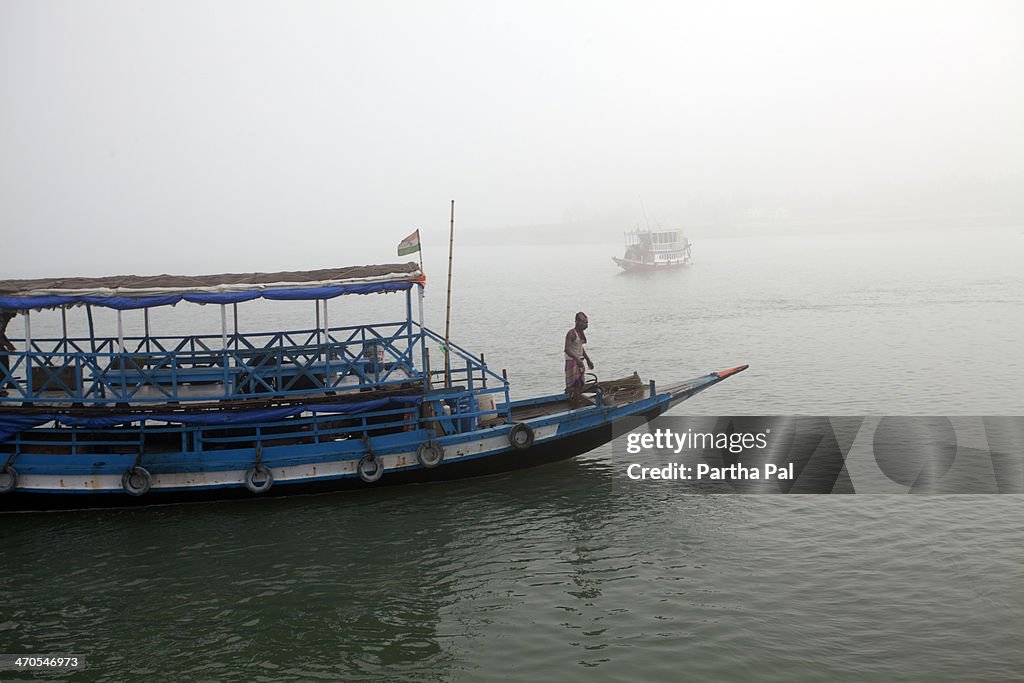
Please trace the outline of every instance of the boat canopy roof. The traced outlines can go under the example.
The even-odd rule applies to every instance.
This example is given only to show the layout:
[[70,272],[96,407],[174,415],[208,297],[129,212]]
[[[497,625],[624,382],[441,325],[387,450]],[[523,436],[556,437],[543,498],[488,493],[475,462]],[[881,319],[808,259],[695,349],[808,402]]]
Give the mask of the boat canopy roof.
[[23,310],[86,304],[124,310],[176,304],[181,301],[221,304],[242,302],[258,298],[282,300],[307,300],[331,298],[346,294],[365,294],[408,290],[415,284],[425,284],[425,278],[416,262],[402,264],[369,265],[317,270],[267,273],[244,273],[192,276],[163,275],[149,276],[119,276],[92,278],[78,277],[52,279],[0,280],[0,309]]
[[657,230],[645,229],[638,229],[626,232],[627,235],[680,235],[683,230],[677,229],[661,229]]

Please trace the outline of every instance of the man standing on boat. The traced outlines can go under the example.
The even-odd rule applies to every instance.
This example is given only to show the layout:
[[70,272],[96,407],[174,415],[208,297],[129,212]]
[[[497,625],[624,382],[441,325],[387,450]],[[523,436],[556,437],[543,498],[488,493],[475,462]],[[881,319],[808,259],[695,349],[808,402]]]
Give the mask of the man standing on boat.
[[575,326],[567,332],[564,344],[566,393],[570,399],[570,405],[580,404],[585,372],[585,364],[590,370],[594,370],[594,365],[585,350],[584,346],[587,341],[585,333],[589,321],[584,312],[578,312],[575,317]]

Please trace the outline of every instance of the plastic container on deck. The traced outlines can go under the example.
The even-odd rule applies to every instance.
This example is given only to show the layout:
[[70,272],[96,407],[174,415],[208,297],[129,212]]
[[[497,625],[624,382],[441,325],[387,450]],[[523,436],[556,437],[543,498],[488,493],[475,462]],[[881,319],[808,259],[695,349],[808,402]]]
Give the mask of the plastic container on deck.
[[497,404],[495,398],[495,394],[481,394],[477,396],[477,411],[481,414],[478,419],[479,425],[484,426],[493,422],[498,418],[498,414],[492,411],[497,411]]

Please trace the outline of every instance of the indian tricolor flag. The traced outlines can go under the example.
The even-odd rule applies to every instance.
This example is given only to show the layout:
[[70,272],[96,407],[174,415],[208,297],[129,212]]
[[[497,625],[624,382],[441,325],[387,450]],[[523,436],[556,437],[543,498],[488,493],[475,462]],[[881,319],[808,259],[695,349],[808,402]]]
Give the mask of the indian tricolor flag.
[[402,256],[421,251],[419,232],[418,229],[402,240],[398,246],[398,256]]

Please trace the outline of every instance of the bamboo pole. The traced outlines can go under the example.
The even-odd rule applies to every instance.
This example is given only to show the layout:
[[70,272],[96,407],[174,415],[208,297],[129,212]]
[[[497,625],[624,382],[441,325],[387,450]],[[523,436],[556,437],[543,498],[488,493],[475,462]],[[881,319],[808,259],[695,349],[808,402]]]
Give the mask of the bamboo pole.
[[451,292],[452,270],[452,264],[454,233],[454,200],[451,200],[450,236],[447,289],[447,296],[444,349],[445,359],[444,367],[445,369],[445,388],[451,387],[450,374],[451,370],[449,349],[450,333]]
[[419,246],[420,275],[422,279],[417,286],[417,291],[419,322],[419,339],[420,343],[423,368],[425,375],[424,391],[431,391],[430,379],[429,358],[429,350],[426,345],[426,340],[424,306],[425,274],[423,263],[423,253],[422,242],[419,233],[419,228],[416,232]]

